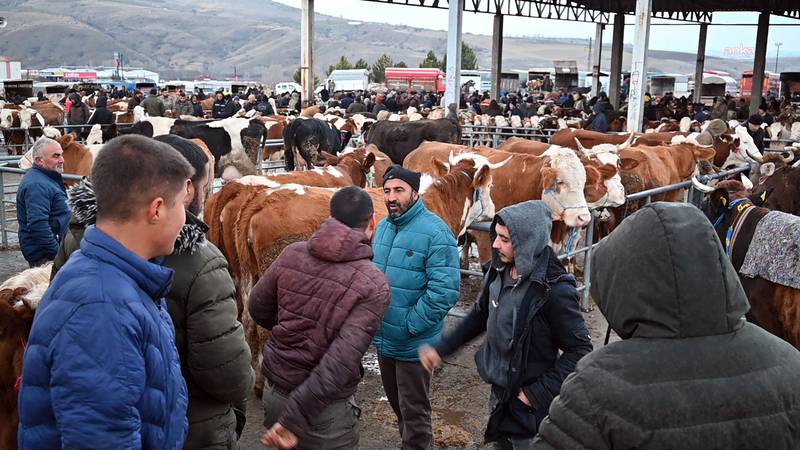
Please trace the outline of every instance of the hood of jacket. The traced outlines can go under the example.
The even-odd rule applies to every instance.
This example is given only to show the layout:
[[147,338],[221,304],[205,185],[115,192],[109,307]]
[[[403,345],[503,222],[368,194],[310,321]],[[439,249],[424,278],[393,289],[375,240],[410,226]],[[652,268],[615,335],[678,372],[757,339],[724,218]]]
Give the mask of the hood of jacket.
[[344,262],[365,259],[371,259],[373,255],[371,244],[369,239],[363,231],[354,229],[333,218],[328,218],[307,242],[307,249],[312,256],[326,261],[337,262]]
[[[497,235],[495,228],[499,217],[502,219],[509,231],[514,252],[514,262],[520,279],[528,279],[543,280],[548,267],[549,254],[544,251],[548,245],[552,227],[552,211],[542,200],[531,200],[506,207],[497,213],[490,230],[491,241],[494,242]],[[493,247],[492,252],[492,266],[497,269],[502,269],[504,265],[497,252]]]
[[[79,184],[74,186],[67,190],[68,202],[73,215],[72,222],[86,227],[90,225],[94,225],[96,221],[97,210],[96,197],[90,181],[84,178]],[[205,239],[205,234],[209,228],[203,221],[189,211],[186,211],[186,221],[181,230],[175,242],[174,253],[179,254],[192,254],[198,244],[202,243]]]
[[712,226],[700,210],[689,204],[658,202],[646,206],[622,222],[616,230],[600,242],[592,255],[591,294],[612,328],[621,338],[683,338],[719,335],[733,332],[742,327],[749,304],[738,277],[724,251]]

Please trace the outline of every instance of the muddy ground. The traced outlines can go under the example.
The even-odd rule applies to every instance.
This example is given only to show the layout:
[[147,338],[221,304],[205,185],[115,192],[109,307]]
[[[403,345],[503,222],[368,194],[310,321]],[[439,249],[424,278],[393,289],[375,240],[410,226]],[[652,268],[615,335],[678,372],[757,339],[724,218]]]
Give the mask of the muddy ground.
[[[455,449],[477,449],[488,448],[481,444],[483,430],[487,417],[486,401],[488,397],[489,389],[478,376],[474,363],[473,356],[482,338],[477,339],[460,352],[446,360],[444,365],[434,374],[432,392],[433,414],[436,448]],[[374,347],[364,357],[365,375],[356,395],[357,402],[362,411],[360,424],[361,430],[361,448],[371,450],[396,449],[401,448],[396,419],[385,397],[379,376]],[[241,449],[262,449],[259,439],[263,432],[261,401],[251,394],[247,416],[248,420],[240,444]],[[17,248],[0,252],[0,284],[12,275],[28,267]],[[600,313],[595,309],[584,314],[595,346],[601,346],[605,335],[606,322]],[[454,311],[466,311],[473,302],[479,287],[479,279],[468,278],[463,280],[461,299]],[[460,318],[449,316],[445,324],[451,328]]]

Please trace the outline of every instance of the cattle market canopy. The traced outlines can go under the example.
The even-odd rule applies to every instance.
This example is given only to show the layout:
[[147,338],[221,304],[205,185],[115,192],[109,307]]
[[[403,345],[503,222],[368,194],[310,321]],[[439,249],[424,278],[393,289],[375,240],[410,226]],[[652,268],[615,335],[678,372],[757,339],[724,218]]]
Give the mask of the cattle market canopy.
[[[610,14],[621,12],[627,14],[634,14],[637,0],[465,0],[463,12],[497,14],[511,16],[601,23],[610,23]],[[710,23],[714,12],[757,12],[768,11],[772,14],[800,19],[800,0],[652,0],[653,17],[685,21]],[[364,0],[373,2],[444,9],[448,9],[448,0]]]

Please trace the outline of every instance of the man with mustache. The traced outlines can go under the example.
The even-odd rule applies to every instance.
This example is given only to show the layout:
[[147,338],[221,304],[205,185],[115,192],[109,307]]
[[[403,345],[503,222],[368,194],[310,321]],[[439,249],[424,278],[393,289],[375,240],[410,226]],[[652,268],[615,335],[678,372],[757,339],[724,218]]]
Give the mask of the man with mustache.
[[60,242],[67,230],[71,214],[67,204],[66,191],[62,176],[64,168],[63,150],[58,142],[43,136],[33,145],[34,165],[24,176],[19,186],[16,199],[20,247],[24,257],[31,267],[39,266],[54,259],[58,251]]
[[403,449],[433,449],[430,394],[430,375],[419,362],[418,349],[421,345],[432,343],[440,338],[446,313],[458,301],[460,284],[459,256],[455,238],[446,224],[438,217],[426,209],[419,195],[420,175],[395,164],[384,175],[384,199],[390,215],[377,226],[373,246],[375,264],[388,278],[391,289],[391,302],[373,342],[377,350],[382,381],[389,402],[398,419]]

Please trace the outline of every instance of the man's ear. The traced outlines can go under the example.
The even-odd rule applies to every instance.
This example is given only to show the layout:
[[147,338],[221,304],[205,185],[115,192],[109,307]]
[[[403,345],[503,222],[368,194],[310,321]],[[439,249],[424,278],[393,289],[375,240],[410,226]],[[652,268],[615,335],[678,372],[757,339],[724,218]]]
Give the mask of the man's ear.
[[162,207],[166,205],[165,199],[162,197],[157,197],[152,199],[148,205],[147,212],[147,217],[148,223],[154,224],[163,218],[164,211]]

